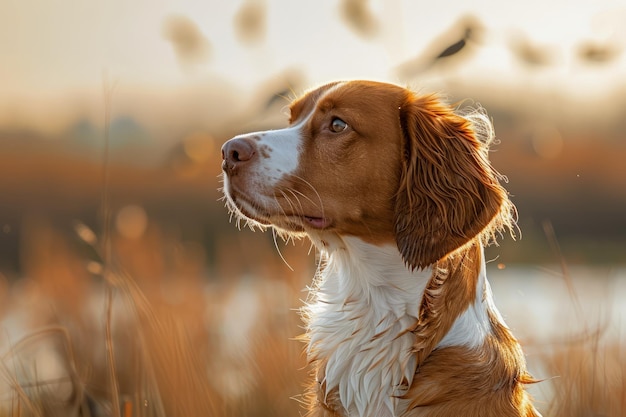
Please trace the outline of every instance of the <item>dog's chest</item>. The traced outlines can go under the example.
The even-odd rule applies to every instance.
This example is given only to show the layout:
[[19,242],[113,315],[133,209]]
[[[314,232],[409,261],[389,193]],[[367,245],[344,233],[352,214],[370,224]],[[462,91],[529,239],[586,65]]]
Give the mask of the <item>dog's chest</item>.
[[309,356],[324,368],[319,370],[320,385],[325,388],[325,394],[334,393],[338,394],[343,411],[352,416],[394,416],[401,413],[398,399],[411,384],[415,370],[415,357],[412,352],[416,337],[410,330],[415,326],[422,294],[430,272],[414,273],[401,268],[389,268],[383,278],[383,259],[370,259],[367,265],[352,266],[347,259],[331,259],[321,275],[315,298],[309,305],[305,314],[308,322]]

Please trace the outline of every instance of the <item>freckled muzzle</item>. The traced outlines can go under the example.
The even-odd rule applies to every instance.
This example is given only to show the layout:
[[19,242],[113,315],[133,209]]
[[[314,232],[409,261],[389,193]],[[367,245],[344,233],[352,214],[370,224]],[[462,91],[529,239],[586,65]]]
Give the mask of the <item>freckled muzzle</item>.
[[[302,178],[290,175],[297,169],[300,138],[299,127],[265,132],[259,132],[235,137],[226,142],[222,147],[222,169],[224,173],[224,192],[232,210],[245,218],[267,225],[273,225],[282,229],[294,232],[301,232],[304,228],[321,230],[331,226],[331,220],[323,216],[322,204],[316,202],[319,196],[312,185]],[[304,189],[298,189],[304,185]]]

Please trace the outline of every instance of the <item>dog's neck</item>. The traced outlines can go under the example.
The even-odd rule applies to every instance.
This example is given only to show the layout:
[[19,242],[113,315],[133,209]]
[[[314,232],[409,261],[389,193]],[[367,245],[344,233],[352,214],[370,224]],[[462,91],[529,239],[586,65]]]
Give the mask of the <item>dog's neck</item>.
[[322,252],[315,297],[307,307],[306,314],[308,323],[309,355],[311,360],[318,362],[318,380],[327,397],[322,399],[333,407],[342,407],[348,415],[362,415],[393,416],[397,401],[395,397],[402,395],[412,381],[416,366],[415,358],[411,351],[415,339],[411,331],[415,326],[422,294],[432,273],[428,270],[411,272],[405,265],[397,249],[393,245],[378,246],[372,245],[355,238],[343,238],[340,243],[333,242],[329,252]]
[[[477,251],[481,265],[476,271],[475,281],[468,283],[474,292],[465,306],[459,305],[457,312],[446,311],[455,316],[445,321],[443,329],[423,314],[424,303],[445,291],[439,280],[449,271],[441,271],[439,267],[412,271],[405,264],[395,244],[378,246],[364,242],[360,239],[344,237],[335,242],[324,242],[320,269],[313,298],[304,310],[309,341],[309,359],[316,364],[318,375],[318,400],[329,407],[354,416],[397,416],[403,407],[399,399],[412,384],[416,369],[429,353],[438,346],[459,345],[473,347],[481,344],[489,325],[487,316],[490,300],[480,247]],[[429,324],[428,329],[419,327],[422,320]]]

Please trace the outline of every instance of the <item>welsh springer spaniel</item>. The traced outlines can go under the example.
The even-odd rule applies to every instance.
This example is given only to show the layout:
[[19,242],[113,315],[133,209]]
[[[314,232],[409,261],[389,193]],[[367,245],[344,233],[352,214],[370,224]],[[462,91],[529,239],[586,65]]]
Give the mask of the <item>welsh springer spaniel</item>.
[[485,416],[539,416],[523,386],[534,381],[527,372],[523,352],[494,305],[486,274],[483,246],[493,241],[496,235],[513,225],[514,208],[488,160],[488,146],[494,135],[489,119],[480,111],[460,117],[433,95],[420,95],[396,85],[367,81],[330,82],[307,93],[290,105],[289,128],[239,135],[223,145],[224,192],[229,210],[255,225],[270,226],[289,235],[307,235],[318,249],[322,260],[309,303],[303,310],[306,326],[307,354],[316,376],[307,394],[310,416]]

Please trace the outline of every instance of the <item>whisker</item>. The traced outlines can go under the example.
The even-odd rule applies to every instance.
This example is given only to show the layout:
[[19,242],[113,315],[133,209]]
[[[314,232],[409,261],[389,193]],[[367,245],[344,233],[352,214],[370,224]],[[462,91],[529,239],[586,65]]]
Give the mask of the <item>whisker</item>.
[[278,231],[274,228],[272,228],[272,233],[274,244],[275,247],[281,259],[286,266],[293,272],[294,272],[294,270],[291,266],[286,260],[281,251],[277,242],[276,235],[277,237]]
[[[309,187],[315,194],[319,203],[319,207],[323,215],[324,211],[323,202],[319,193],[316,189],[310,182],[299,176],[295,175],[293,175],[294,178],[300,181]],[[309,201],[313,204],[317,204],[316,203],[309,199]],[[305,196],[307,199],[309,198]]]
[[304,214],[304,210],[302,204],[300,200],[296,194],[296,191],[290,188],[286,189],[286,191],[287,191],[293,195],[299,206],[300,210],[299,211],[295,211],[303,215]]
[[[296,213],[297,211],[292,201],[291,200],[283,190],[280,189],[278,190],[284,199],[286,200],[290,207],[293,212]],[[286,215],[285,211],[284,210],[280,205],[277,200],[275,196],[274,199],[284,215]],[[287,189],[287,191],[291,191],[289,190]]]
[[299,191],[291,189],[288,190],[293,194],[297,194],[301,196],[313,204],[313,205],[317,206],[319,206],[321,210],[321,203],[318,205],[318,203],[317,203],[303,193]]
[[[304,215],[304,210],[302,204],[300,200],[296,194],[297,191],[290,188],[283,189],[278,189],[278,191],[287,202],[288,203],[293,214],[298,215]],[[287,245],[290,240],[295,246],[295,238],[296,236],[292,233],[280,233],[281,239],[282,237]],[[287,215],[280,205],[277,200],[275,195],[274,198],[284,215]],[[288,196],[287,192],[292,195],[293,199]],[[294,203],[293,198],[297,202]]]

